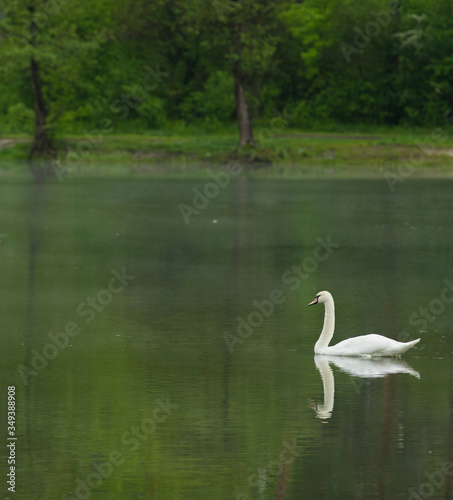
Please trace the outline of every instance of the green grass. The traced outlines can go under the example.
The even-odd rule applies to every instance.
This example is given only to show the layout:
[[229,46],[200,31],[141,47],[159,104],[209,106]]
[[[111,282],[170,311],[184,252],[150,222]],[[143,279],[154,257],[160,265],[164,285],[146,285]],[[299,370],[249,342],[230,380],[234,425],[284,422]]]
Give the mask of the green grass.
[[[448,128],[441,129],[444,133],[444,140],[433,139],[433,130],[396,130],[382,129],[366,133],[344,132],[306,132],[295,130],[286,130],[276,134],[267,131],[264,141],[258,127],[256,132],[257,146],[241,152],[237,151],[237,136],[236,132],[176,134],[161,131],[142,134],[103,135],[90,143],[84,135],[69,135],[57,142],[59,161],[79,169],[92,170],[104,165],[103,171],[114,167],[118,170],[134,168],[142,172],[164,172],[167,168],[172,171],[191,172],[204,171],[207,167],[222,166],[231,159],[239,159],[247,170],[262,175],[297,175],[320,171],[338,173],[347,172],[382,175],[383,171],[397,171],[402,164],[409,161],[417,173],[450,173],[453,167],[453,139]],[[30,137],[27,141],[0,148],[0,160],[2,164],[25,159],[30,145]],[[248,162],[252,152],[258,161]],[[422,149],[420,144],[428,144],[430,149]],[[21,140],[25,138],[16,136],[10,139]]]

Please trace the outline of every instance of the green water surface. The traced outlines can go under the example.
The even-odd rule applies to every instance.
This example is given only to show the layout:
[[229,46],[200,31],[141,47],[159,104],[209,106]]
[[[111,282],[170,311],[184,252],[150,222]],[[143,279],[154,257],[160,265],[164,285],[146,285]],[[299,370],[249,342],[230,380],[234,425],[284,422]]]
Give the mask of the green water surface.
[[[355,499],[452,498],[453,430],[453,354],[452,180],[406,180],[393,194],[384,180],[274,180],[234,179],[186,222],[182,217],[180,204],[192,205],[195,187],[203,191],[209,180],[67,179],[63,183],[7,179],[0,184],[0,267],[1,429],[4,446],[1,471],[5,498],[32,499],[243,500],[252,499]],[[369,361],[357,366],[314,359],[313,347],[323,326],[323,306],[307,307],[317,291],[328,289],[335,298],[337,325],[334,342],[365,333],[378,333],[400,340],[422,339],[391,368]],[[16,386],[16,494],[7,492],[6,403],[8,386]]]

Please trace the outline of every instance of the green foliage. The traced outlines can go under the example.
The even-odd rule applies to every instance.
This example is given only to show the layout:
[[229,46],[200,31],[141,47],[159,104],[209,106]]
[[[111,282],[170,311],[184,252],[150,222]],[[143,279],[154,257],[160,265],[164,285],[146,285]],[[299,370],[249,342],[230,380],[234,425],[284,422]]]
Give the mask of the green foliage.
[[34,117],[34,112],[30,108],[26,107],[24,103],[19,102],[8,107],[6,116],[6,120],[5,120],[8,132],[23,131],[29,133],[33,133]]
[[166,122],[166,118],[165,102],[160,98],[156,96],[147,96],[140,104],[137,108],[137,113],[145,119],[146,121],[147,128],[154,129],[158,129],[164,126]]
[[[0,14],[0,128],[7,133],[32,132],[34,104],[30,73],[30,57],[40,63],[44,96],[49,109],[49,120],[56,133],[77,132],[97,126],[101,120],[111,119],[117,131],[200,127],[212,131],[229,130],[235,119],[233,67],[240,64],[254,123],[265,123],[272,119],[275,109],[291,109],[294,115],[289,126],[316,129],[329,129],[341,124],[436,126],[444,122],[443,116],[453,105],[453,24],[453,5],[445,0],[436,0],[428,4],[419,0],[404,2],[395,11],[379,0],[323,0],[289,1],[227,0],[208,2],[201,0],[160,0],[117,3],[113,0],[73,1],[45,0],[32,9],[26,0],[4,0]],[[169,74],[143,97],[128,105],[127,117],[121,119],[112,109],[113,104],[142,84],[147,67],[158,68]],[[31,44],[30,26],[33,21],[37,27]]]
[[187,96],[180,107],[182,115],[187,121],[191,121],[195,119],[201,119],[202,123],[208,128],[215,129],[223,128],[232,121],[234,114],[234,109],[233,78],[231,74],[221,71],[215,71],[207,80],[202,90],[193,92]]

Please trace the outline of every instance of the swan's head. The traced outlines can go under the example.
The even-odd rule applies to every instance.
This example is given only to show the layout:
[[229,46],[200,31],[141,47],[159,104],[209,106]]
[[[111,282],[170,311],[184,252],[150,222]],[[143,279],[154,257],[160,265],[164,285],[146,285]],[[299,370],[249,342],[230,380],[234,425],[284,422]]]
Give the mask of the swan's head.
[[320,303],[324,303],[331,299],[333,299],[332,298],[331,294],[327,291],[322,291],[317,293],[314,300],[308,304],[309,306],[314,305]]

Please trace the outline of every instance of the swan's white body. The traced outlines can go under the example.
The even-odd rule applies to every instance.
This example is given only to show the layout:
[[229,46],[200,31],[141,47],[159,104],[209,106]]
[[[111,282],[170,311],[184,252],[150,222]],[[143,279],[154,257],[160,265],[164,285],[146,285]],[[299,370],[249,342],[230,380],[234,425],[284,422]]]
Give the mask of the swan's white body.
[[322,291],[317,294],[315,298],[309,305],[313,305],[319,303],[325,303],[325,313],[323,329],[314,349],[315,353],[319,354],[341,356],[356,356],[373,357],[371,356],[390,357],[399,356],[405,352],[421,340],[419,339],[404,343],[376,334],[363,335],[345,340],[333,346],[328,346],[333,336],[335,325],[335,318],[334,303],[332,295],[326,291]]

